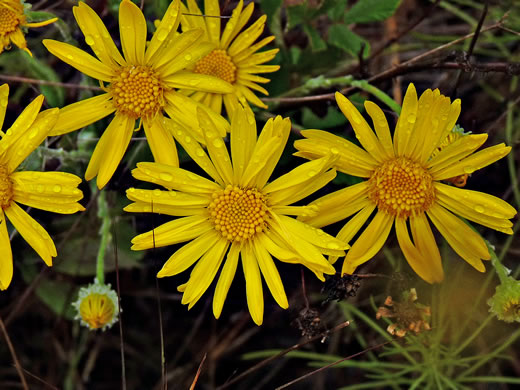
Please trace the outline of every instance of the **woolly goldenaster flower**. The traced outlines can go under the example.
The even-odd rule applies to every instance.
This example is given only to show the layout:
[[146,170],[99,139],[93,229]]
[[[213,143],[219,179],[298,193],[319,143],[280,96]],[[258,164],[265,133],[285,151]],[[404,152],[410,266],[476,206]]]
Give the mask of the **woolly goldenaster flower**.
[[0,0],[0,53],[2,53],[5,49],[10,47],[11,42],[32,56],[31,52],[27,47],[27,43],[22,28],[35,28],[48,25],[58,20],[56,17],[45,21],[34,23],[27,23],[27,18],[24,11],[24,5],[22,1],[18,0]]
[[[57,172],[14,172],[25,158],[34,151],[47,136],[58,118],[59,112],[57,108],[39,112],[43,102],[43,94],[28,105],[9,129],[4,133],[0,131],[1,138],[0,143],[0,290],[5,290],[10,284],[13,273],[13,260],[6,218],[7,217],[20,234],[38,254],[48,266],[52,266],[52,258],[57,255],[55,246],[51,238],[44,228],[20,207],[17,203],[40,209],[63,214],[71,214],[85,209],[77,201],[83,197],[82,193],[77,187],[82,180],[73,174]],[[0,87],[0,128],[2,127],[8,102],[9,86],[5,84]]]
[[127,197],[135,202],[124,208],[130,212],[153,212],[182,217],[134,238],[132,249],[139,250],[191,241],[173,254],[158,273],[158,278],[179,274],[197,262],[187,283],[178,288],[183,292],[182,302],[191,308],[208,288],[226,257],[216,287],[213,302],[213,312],[216,318],[220,316],[225,299],[236,271],[240,254],[246,283],[247,302],[252,318],[258,325],[262,324],[264,307],[261,273],[276,302],[284,309],[288,304],[282,281],[271,255],[283,262],[302,264],[314,272],[320,280],[324,280],[323,274],[334,274],[334,269],[322,254],[341,256],[347,245],[322,231],[288,216],[312,214],[315,210],[306,206],[289,206],[319,189],[335,177],[336,171],[330,168],[333,161],[329,156],[303,164],[275,180],[267,183],[284,149],[291,127],[290,121],[279,116],[267,122],[258,138],[253,112],[238,108],[231,125],[230,156],[216,124],[202,110],[197,114],[204,132],[209,155],[179,127],[175,131],[185,150],[212,179],[210,180],[183,169],[156,163],[140,163],[132,173],[136,179],[159,184],[168,190],[146,190],[130,188],[127,192]]
[[[319,130],[308,130],[301,133],[308,139],[295,141],[295,146],[299,151],[296,155],[311,159],[332,153],[339,156],[335,169],[347,174],[367,178],[367,180],[318,199],[313,204],[320,208],[320,215],[302,219],[311,225],[319,227],[333,223],[354,215],[338,234],[339,239],[348,242],[354,237],[376,209],[376,213],[366,229],[361,233],[345,257],[342,273],[352,274],[357,266],[371,259],[383,246],[394,223],[399,244],[409,264],[420,277],[431,283],[441,281],[443,277],[441,258],[428,219],[433,223],[457,254],[479,271],[484,272],[485,268],[481,260],[490,260],[490,255],[483,239],[455,214],[501,232],[512,234],[510,219],[516,214],[515,209],[501,199],[484,193],[454,187],[440,182],[465,174],[469,174],[494,162],[508,154],[511,148],[501,144],[473,153],[487,140],[487,134],[465,135],[433,155],[432,154],[451,132],[460,113],[460,99],[450,103],[450,99],[433,90],[426,90],[418,100],[414,84],[409,85],[392,140],[387,121],[381,109],[372,102],[365,102],[366,110],[373,120],[375,134],[360,113],[348,99],[337,92],[336,97],[338,105],[353,127],[357,138],[365,150],[338,136]],[[409,227],[414,241],[410,240]]]
[[[176,31],[180,20],[180,4],[178,0],[172,2],[148,45],[146,21],[140,9],[129,0],[122,0],[119,10],[119,20],[121,44],[124,57],[119,52],[102,21],[90,7],[81,1],[72,11],[85,37],[85,41],[100,60],[79,49],[66,43],[50,40],[42,41],[48,50],[65,62],[87,75],[110,84],[104,88],[106,93],[70,105],[61,110],[60,118],[51,135],[60,135],[86,126],[115,112],[115,116],[105,131],[97,145],[86,171],[85,176],[88,181],[98,175],[97,184],[100,189],[109,181],[127,149],[137,120],[144,125],[145,133],[155,160],[164,164],[179,165],[175,143],[171,133],[164,125],[164,112],[190,129],[198,140],[203,138],[195,120],[197,107],[205,108],[200,104],[173,89],[187,87],[197,90],[231,92],[233,86],[218,78],[183,70],[211,51],[215,45],[201,42],[202,30],[193,30],[179,35]],[[206,110],[221,124],[227,123],[210,110]]]
[[205,0],[204,13],[207,17],[202,17],[195,0],[187,0],[188,7],[182,6],[181,28],[185,31],[199,28],[204,31],[202,38],[207,41],[214,43],[217,47],[210,53],[196,63],[192,68],[196,73],[213,75],[232,84],[234,88],[233,93],[214,93],[202,91],[192,93],[191,97],[207,105],[220,114],[224,102],[228,116],[232,117],[240,99],[242,104],[249,102],[259,107],[268,108],[252,91],[253,90],[269,95],[267,91],[257,83],[266,83],[271,80],[257,75],[261,73],[269,73],[279,70],[279,65],[261,65],[274,58],[279,49],[274,49],[256,53],[260,49],[274,40],[274,36],[267,37],[254,44],[254,42],[263,32],[267,16],[262,16],[249,27],[240,34],[240,30],[246,25],[253,12],[254,5],[253,1],[244,8],[243,0],[239,1],[221,35],[219,0]]

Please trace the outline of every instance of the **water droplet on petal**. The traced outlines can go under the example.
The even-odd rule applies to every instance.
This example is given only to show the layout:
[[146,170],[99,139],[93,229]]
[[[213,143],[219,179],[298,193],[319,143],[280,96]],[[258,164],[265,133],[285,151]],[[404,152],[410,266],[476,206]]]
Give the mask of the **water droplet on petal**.
[[53,186],[53,190],[56,194],[57,193],[61,192],[62,188],[61,185],[56,184],[56,185]]
[[161,172],[159,175],[160,179],[166,181],[171,181],[173,180],[173,176],[169,173],[165,172]]
[[485,210],[483,206],[479,205],[477,205],[474,207],[475,211],[477,211],[479,213],[484,213]]

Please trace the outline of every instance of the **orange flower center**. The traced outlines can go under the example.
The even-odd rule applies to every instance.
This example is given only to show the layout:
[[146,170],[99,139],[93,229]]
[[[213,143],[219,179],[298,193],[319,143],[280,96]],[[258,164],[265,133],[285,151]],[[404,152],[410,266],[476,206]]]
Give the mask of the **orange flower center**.
[[4,36],[9,34],[13,32],[17,29],[20,24],[20,19],[19,15],[5,5],[0,5],[0,36]]
[[7,167],[4,165],[0,165],[0,206],[3,210],[9,207],[13,196],[13,185],[8,173]]
[[197,73],[209,75],[217,77],[230,83],[234,83],[236,79],[236,67],[231,58],[225,50],[214,50],[198,61],[193,72]]
[[433,185],[433,180],[429,172],[420,165],[404,157],[400,157],[386,161],[376,169],[368,181],[369,186],[368,197],[381,209],[388,213],[397,217],[408,217],[428,210],[435,200],[435,193]]
[[249,239],[264,229],[266,222],[267,206],[265,196],[255,188],[247,188],[243,189],[237,186],[228,185],[226,189],[217,191],[213,194],[213,200],[208,207],[208,209],[216,230],[220,232],[222,236],[230,241],[244,241]]
[[101,328],[110,322],[114,315],[115,308],[110,298],[103,294],[92,293],[83,299],[79,308],[81,318],[89,325],[91,329],[97,329]]
[[152,118],[164,105],[163,93],[165,88],[162,82],[153,69],[146,66],[138,66],[130,65],[120,69],[118,75],[113,79],[108,91],[112,94],[114,103],[118,111],[134,119],[141,118]]

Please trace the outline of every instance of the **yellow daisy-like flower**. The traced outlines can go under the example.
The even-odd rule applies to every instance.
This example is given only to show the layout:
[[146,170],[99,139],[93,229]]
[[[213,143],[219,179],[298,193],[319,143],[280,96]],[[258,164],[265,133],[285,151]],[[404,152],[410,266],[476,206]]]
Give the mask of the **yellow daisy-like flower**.
[[[179,35],[176,31],[180,20],[180,4],[178,0],[172,2],[148,45],[146,20],[140,9],[129,0],[122,0],[119,10],[120,37],[124,58],[120,53],[102,21],[89,6],[82,2],[72,9],[77,22],[85,37],[85,41],[92,49],[98,59],[71,45],[53,40],[43,40],[44,44],[51,53],[88,76],[110,84],[105,87],[106,93],[69,105],[61,110],[60,118],[51,135],[59,135],[82,128],[115,112],[115,116],[103,134],[95,149],[85,174],[87,181],[98,175],[97,184],[100,189],[109,181],[126,151],[137,121],[142,123],[155,161],[178,166],[176,147],[171,133],[165,126],[163,111],[190,129],[198,140],[203,138],[195,120],[197,107],[204,109],[202,105],[173,89],[187,87],[197,90],[232,92],[232,85],[218,78],[183,70],[214,49],[214,44],[201,43],[202,30],[194,30]],[[207,108],[213,119],[225,125],[226,121]]]
[[267,37],[254,44],[255,40],[260,36],[264,29],[266,19],[265,15],[261,17],[243,32],[239,34],[253,13],[254,3],[252,2],[244,8],[242,0],[237,4],[221,35],[219,0],[205,0],[204,8],[206,17],[202,17],[201,11],[198,7],[195,0],[187,0],[188,7],[182,6],[181,28],[185,31],[201,28],[204,32],[202,39],[214,43],[217,47],[210,53],[196,63],[191,69],[200,74],[213,75],[232,84],[234,88],[233,93],[220,92],[216,93],[201,91],[191,93],[190,96],[212,108],[216,113],[220,113],[224,102],[228,116],[231,118],[238,105],[239,99],[242,104],[251,103],[259,107],[268,108],[252,91],[253,90],[269,95],[267,91],[257,83],[266,83],[271,80],[257,75],[261,73],[269,73],[279,70],[279,65],[261,65],[274,58],[279,49],[274,49],[256,53],[260,49],[274,40],[274,36]]
[[[490,255],[483,238],[454,214],[507,234],[512,234],[510,219],[517,211],[502,199],[483,193],[454,187],[440,182],[465,174],[470,174],[504,157],[512,148],[501,144],[473,153],[487,140],[487,134],[465,135],[437,152],[437,148],[451,132],[460,113],[460,100],[451,101],[437,91],[426,90],[418,100],[414,84],[409,85],[392,140],[388,123],[381,109],[374,103],[367,101],[364,107],[374,122],[375,134],[360,113],[348,99],[337,92],[336,97],[338,105],[353,127],[357,138],[365,150],[342,138],[321,130],[308,130],[301,132],[307,139],[295,141],[295,146],[299,151],[296,155],[310,159],[318,158],[331,153],[339,156],[335,169],[367,180],[318,199],[312,203],[320,208],[320,215],[301,219],[310,224],[319,227],[333,223],[354,215],[338,234],[339,239],[349,243],[377,208],[376,214],[348,252],[341,273],[352,274],[357,266],[371,259],[383,246],[394,223],[399,244],[408,263],[419,276],[430,283],[442,281],[443,277],[441,258],[428,219],[432,222],[456,253],[481,273],[486,270],[481,260],[490,260]],[[409,227],[414,241],[410,240]]]
[[[21,208],[17,203],[44,210],[64,214],[71,214],[85,209],[77,201],[83,197],[82,193],[77,187],[82,180],[73,174],[57,172],[30,172],[26,171],[14,172],[17,168],[41,143],[47,136],[58,118],[59,112],[57,108],[39,112],[44,99],[41,95],[28,105],[9,129],[4,133],[0,131],[1,138],[0,143],[0,290],[6,290],[11,281],[13,273],[13,260],[6,220],[6,216],[20,234],[38,254],[48,266],[52,266],[52,257],[57,256],[56,249],[51,238],[42,226]],[[5,84],[0,87],[0,128],[2,127],[8,102],[9,86]]]
[[[127,191],[127,197],[135,202],[124,208],[130,212],[153,212],[182,217],[162,225],[152,231],[139,235],[132,240],[134,251],[192,241],[173,253],[158,274],[158,278],[179,274],[197,262],[187,283],[178,287],[183,293],[182,302],[191,308],[201,297],[215,277],[220,267],[224,263],[217,283],[213,301],[213,312],[216,318],[220,316],[225,299],[236,271],[240,254],[246,283],[246,292],[249,311],[256,324],[262,324],[264,307],[261,273],[277,304],[286,309],[288,304],[283,285],[272,256],[283,262],[302,264],[314,272],[319,279],[324,280],[323,274],[334,274],[335,270],[323,255],[342,256],[347,245],[322,231],[288,216],[312,214],[316,211],[311,207],[290,205],[313,193],[334,178],[336,173],[331,167],[333,160],[329,156],[303,164],[275,180],[267,183],[284,149],[291,127],[290,121],[279,116],[267,122],[258,139],[254,114],[239,107],[231,123],[230,156],[217,126],[204,111],[199,111],[198,118],[205,135],[209,155],[197,144],[186,139],[182,146],[198,165],[210,176],[210,180],[183,169],[156,163],[140,163],[132,173],[136,179],[159,184],[168,190],[146,190],[131,188]],[[184,139],[185,131],[180,127],[175,130],[180,140]]]
[[24,10],[24,5],[22,1],[18,0],[0,0],[0,54],[13,43],[18,47],[22,49],[32,56],[31,52],[27,47],[27,43],[22,28],[35,28],[48,25],[58,20],[56,17],[48,20],[36,23],[27,23],[27,19]]

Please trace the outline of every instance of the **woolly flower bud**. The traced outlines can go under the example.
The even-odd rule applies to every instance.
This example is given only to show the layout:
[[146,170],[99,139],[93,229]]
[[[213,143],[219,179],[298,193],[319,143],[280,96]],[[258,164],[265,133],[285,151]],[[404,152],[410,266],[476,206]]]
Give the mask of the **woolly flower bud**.
[[118,320],[118,298],[116,292],[111,289],[111,285],[100,284],[96,278],[94,283],[80,289],[77,301],[72,304],[77,311],[75,319],[80,320],[81,324],[87,327],[91,330],[102,329],[103,331],[112,326]]
[[520,322],[520,282],[511,277],[505,277],[501,284],[496,287],[495,294],[487,302],[490,307],[489,311],[497,315],[498,319],[509,323],[514,322]]

